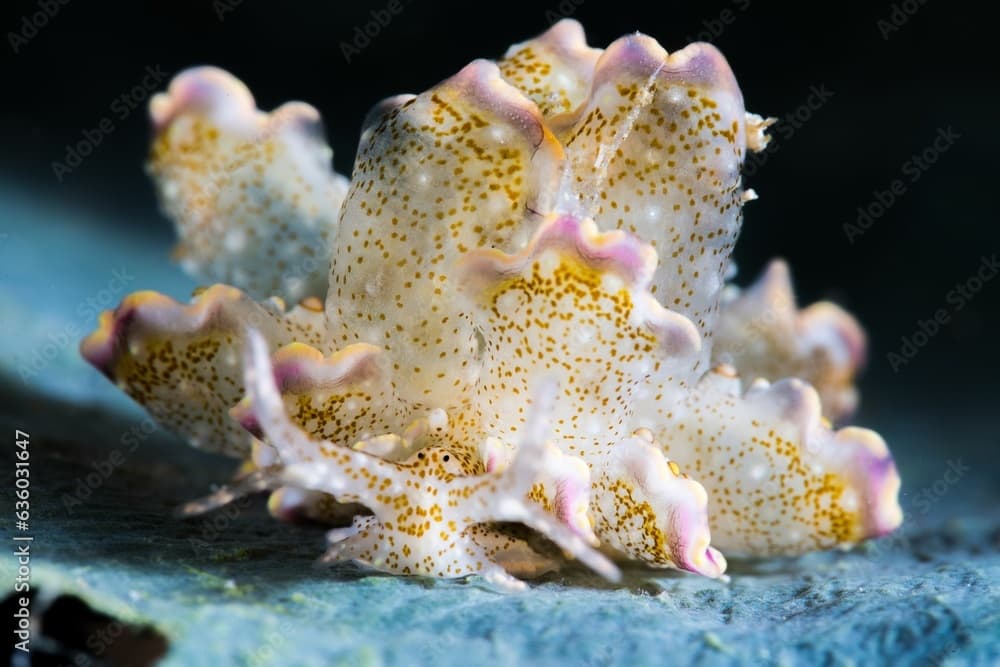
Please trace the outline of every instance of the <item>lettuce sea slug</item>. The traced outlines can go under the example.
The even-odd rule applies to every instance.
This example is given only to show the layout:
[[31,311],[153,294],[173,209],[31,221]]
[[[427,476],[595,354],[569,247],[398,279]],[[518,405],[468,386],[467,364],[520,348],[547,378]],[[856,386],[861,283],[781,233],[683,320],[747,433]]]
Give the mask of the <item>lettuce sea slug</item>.
[[861,427],[831,428],[856,405],[854,378],[864,356],[865,336],[853,318],[830,302],[797,308],[786,265],[775,261],[749,289],[726,286],[744,204],[756,197],[741,181],[746,152],[764,149],[771,120],[747,112],[730,66],[714,47],[700,42],[669,54],[651,37],[629,34],[602,50],[587,46],[580,24],[566,19],[535,39],[515,45],[498,61],[477,60],[423,94],[392,97],[374,107],[364,124],[351,180],[334,173],[316,109],[298,102],[262,113],[244,84],[217,68],[183,71],[150,105],[154,133],[148,170],[181,239],[175,254],[183,268],[210,284],[185,305],[153,291],[130,294],[81,345],[86,360],[193,446],[243,459],[245,476],[186,510],[203,512],[251,491],[269,489],[272,514],[330,522],[328,561],[353,560],[388,573],[450,578],[478,575],[507,588],[573,557],[611,580],[623,559],[721,577],[728,555],[765,557],[847,546],[894,530],[901,522],[896,468],[882,437]]

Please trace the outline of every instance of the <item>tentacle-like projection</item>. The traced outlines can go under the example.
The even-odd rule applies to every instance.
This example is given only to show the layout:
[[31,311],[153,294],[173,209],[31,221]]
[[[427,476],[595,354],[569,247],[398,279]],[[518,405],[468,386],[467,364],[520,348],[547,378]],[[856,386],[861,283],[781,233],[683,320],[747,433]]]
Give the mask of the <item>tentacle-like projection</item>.
[[[592,468],[595,533],[608,546],[653,565],[679,567],[714,576],[722,575],[726,561],[710,547],[705,493],[699,483],[678,476],[662,452],[631,436],[632,394],[652,376],[661,376],[676,358],[689,363],[699,350],[699,335],[688,318],[663,308],[648,291],[656,260],[654,249],[623,231],[599,233],[593,221],[554,216],[543,225],[529,245],[516,255],[484,250],[468,254],[461,267],[462,284],[475,302],[474,320],[481,326],[486,345],[477,406],[484,431],[511,440],[516,438],[531,411],[532,395],[540,377],[557,377],[561,392],[552,414],[555,443],[568,454],[581,458]],[[557,484],[538,490],[544,497]]]
[[590,96],[559,135],[564,144],[571,167],[562,185],[560,205],[566,210],[594,218],[601,229],[626,229],[654,246],[662,259],[652,289],[664,305],[691,318],[704,340],[700,368],[704,373],[728,260],[740,227],[742,204],[750,195],[741,188],[740,168],[749,144],[764,144],[761,124],[748,124],[741,94],[726,59],[711,44],[694,44],[669,55],[654,39],[638,34],[618,39],[597,60]]
[[574,111],[583,103],[589,93],[596,63],[602,51],[588,46],[582,28],[579,23],[571,19],[565,19],[556,23],[542,35],[510,47],[498,64],[505,79],[518,88],[536,104],[547,119]]
[[[351,446],[384,433],[402,433],[406,417],[400,411],[386,373],[384,356],[381,349],[370,344],[355,343],[325,358],[316,348],[293,342],[274,353],[272,362],[277,384],[288,414],[297,425],[318,441],[327,441],[342,446]],[[257,436],[260,432],[249,398],[245,398],[229,412],[245,429]],[[323,455],[323,451],[300,452],[295,461],[315,460]]]
[[147,169],[155,181],[164,213],[174,221],[180,240],[174,255],[189,273],[208,282],[225,282],[246,290],[255,298],[278,296],[294,301],[307,297],[325,297],[332,243],[336,235],[338,214],[348,186],[347,179],[331,171],[332,152],[324,140],[318,111],[304,103],[287,103],[269,114],[258,111],[249,90],[239,81],[220,69],[204,67],[185,71],[173,79],[167,92],[154,96],[150,106],[155,135]]
[[834,421],[850,415],[857,403],[857,392],[853,382],[865,358],[866,338],[860,326],[853,317],[833,303],[820,301],[801,310],[797,308],[787,265],[782,260],[774,260],[753,285],[742,291],[734,290],[723,302],[721,316],[718,323],[713,357],[716,362],[734,365],[743,378],[764,378],[769,380],[796,377],[810,383],[819,393],[824,414]]
[[725,572],[727,564],[723,555],[709,544],[711,540],[706,492],[703,486],[683,473],[677,463],[667,458],[648,430],[639,430],[635,436],[618,442],[605,456],[592,492],[596,529],[606,545],[654,567],[671,567],[717,578]]
[[[488,540],[474,538],[469,528],[507,521],[522,523],[548,537],[565,551],[609,579],[616,579],[619,571],[590,545],[593,535],[574,530],[527,497],[531,489],[543,476],[559,472],[559,453],[546,446],[545,415],[552,400],[542,393],[539,409],[532,415],[511,465],[504,472],[467,476],[445,450],[429,447],[404,462],[397,463],[332,443],[317,443],[287,418],[271,365],[266,341],[252,332],[246,361],[246,382],[249,388],[251,410],[262,434],[284,461],[296,461],[305,451],[325,450],[324,460],[289,464],[273,476],[261,475],[244,483],[252,488],[279,483],[333,495],[338,501],[359,503],[371,509],[373,517],[357,519],[350,530],[336,534],[334,558],[348,558],[387,572],[452,577],[480,574],[510,585],[515,583],[493,559],[487,547]],[[192,506],[191,511],[201,511],[216,504],[212,501]],[[228,500],[234,493],[226,490],[215,500]]]
[[[406,460],[426,445],[443,440],[449,426],[447,413],[438,408],[415,418],[397,398],[383,351],[368,343],[355,343],[325,358],[316,348],[294,342],[280,349],[272,357],[273,374],[289,418],[311,437],[300,441],[306,449],[286,448],[281,456],[266,442],[257,441],[254,462],[257,467],[266,467],[278,462],[286,464],[319,461],[337,456],[344,446],[392,461]],[[351,509],[330,495],[291,487],[283,487],[275,491],[269,500],[269,510],[278,517],[303,518],[338,523],[345,516],[351,518]],[[252,402],[247,396],[230,411],[231,416],[253,435],[263,437]],[[474,445],[453,449],[452,455],[465,472],[480,472],[484,469]]]
[[115,310],[102,313],[100,325],[80,346],[84,357],[162,423],[182,435],[195,447],[243,458],[250,457],[252,438],[228,416],[229,409],[244,396],[241,360],[244,332],[249,325],[262,332],[273,350],[298,340],[320,345],[325,338],[326,323],[319,300],[312,299],[286,312],[281,298],[258,303],[236,288],[217,284],[201,292],[190,304],[183,304],[157,292],[137,292],[127,297]]
[[732,370],[722,367],[707,375],[684,400],[665,409],[665,418],[658,435],[666,454],[683,461],[709,492],[709,510],[713,541],[722,550],[733,555],[785,555],[852,545],[864,539],[883,535],[899,527],[902,517],[897,499],[900,479],[884,441],[873,431],[852,427],[833,432],[821,414],[817,391],[799,380],[790,379],[771,384],[761,379],[743,393]]

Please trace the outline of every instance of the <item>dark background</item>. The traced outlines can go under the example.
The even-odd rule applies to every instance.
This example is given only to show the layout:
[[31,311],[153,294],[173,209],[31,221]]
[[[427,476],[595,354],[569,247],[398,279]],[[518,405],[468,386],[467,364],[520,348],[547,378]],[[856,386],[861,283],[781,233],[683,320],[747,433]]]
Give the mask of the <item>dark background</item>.
[[[248,84],[265,110],[292,98],[310,102],[323,112],[338,171],[349,174],[361,120],[372,103],[391,94],[421,91],[476,57],[499,57],[508,45],[543,31],[558,13],[582,20],[592,45],[601,46],[630,31],[642,30],[673,51],[700,34],[723,49],[740,80],[749,110],[782,118],[808,102],[813,86],[834,93],[803,122],[774,128],[774,149],[754,162],[747,181],[762,197],[750,206],[736,256],[742,283],[754,277],[771,255],[789,259],[802,302],[831,297],[858,315],[870,332],[869,368],[861,386],[868,402],[882,409],[913,410],[914,421],[936,419],[934,410],[957,411],[996,403],[999,279],[990,282],[958,312],[945,295],[977,272],[982,257],[1000,251],[995,212],[998,90],[995,28],[980,11],[942,0],[866,3],[853,9],[840,3],[778,4],[744,0],[640,3],[557,0],[529,4],[398,1],[403,10],[347,63],[341,49],[387,0],[334,3],[249,0],[113,3],[50,0],[59,10],[14,54],[9,37],[48,1],[5,4],[2,22],[2,103],[0,107],[0,179],[37,196],[96,213],[108,223],[94,234],[114,234],[115,225],[142,225],[169,245],[170,223],[156,214],[153,192],[141,169],[148,135],[144,104],[123,118],[111,110],[115,99],[140,83],[148,66],[158,66],[170,75],[193,64],[215,64],[231,71]],[[106,116],[116,128],[79,167],[58,181],[51,165]],[[886,357],[943,307],[950,320],[910,361],[893,372]],[[906,188],[866,232],[850,244],[843,228],[898,178]],[[931,147],[938,133],[949,128],[960,137],[913,183],[911,157]]]

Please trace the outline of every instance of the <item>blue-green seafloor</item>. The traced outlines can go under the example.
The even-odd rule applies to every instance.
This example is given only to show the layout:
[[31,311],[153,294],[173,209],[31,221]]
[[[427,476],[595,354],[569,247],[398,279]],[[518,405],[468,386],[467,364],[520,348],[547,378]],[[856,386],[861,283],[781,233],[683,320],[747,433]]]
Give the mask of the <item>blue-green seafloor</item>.
[[[325,544],[321,527],[280,524],[266,516],[262,498],[192,522],[174,519],[171,510],[231,475],[233,462],[192,451],[171,435],[151,428],[150,420],[77,356],[77,339],[94,326],[97,307],[111,307],[128,292],[152,287],[183,299],[193,286],[167,261],[167,237],[118,230],[0,190],[0,345],[0,407],[6,470],[12,470],[13,428],[30,432],[33,554],[32,586],[47,594],[71,593],[118,619],[151,624],[170,641],[164,665],[599,665],[692,664],[925,665],[1000,664],[1000,527],[996,429],[987,430],[993,409],[969,405],[930,419],[921,407],[873,396],[857,421],[879,429],[893,448],[904,482],[902,501],[907,518],[900,534],[845,553],[814,554],[800,559],[731,563],[731,582],[631,569],[623,586],[611,587],[580,570],[546,578],[521,595],[500,595],[475,582],[444,582],[373,575],[349,566],[321,570],[312,565]],[[16,566],[11,556],[0,559],[0,581],[12,586]],[[2,511],[5,534],[12,532],[11,511]],[[10,483],[4,496],[13,509]]]

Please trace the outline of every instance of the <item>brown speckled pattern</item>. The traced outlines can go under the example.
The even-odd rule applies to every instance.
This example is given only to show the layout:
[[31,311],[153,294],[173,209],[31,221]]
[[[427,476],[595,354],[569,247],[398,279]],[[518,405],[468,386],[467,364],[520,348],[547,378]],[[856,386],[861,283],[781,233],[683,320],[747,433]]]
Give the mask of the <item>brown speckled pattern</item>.
[[156,132],[150,166],[167,212],[177,222],[186,269],[232,282],[201,291],[188,306],[151,292],[132,295],[82,345],[86,358],[195,446],[252,459],[256,472],[189,509],[202,512],[257,488],[272,489],[271,513],[352,522],[331,532],[328,560],[352,559],[387,572],[447,577],[479,574],[504,587],[520,587],[511,573],[532,575],[558,564],[504,524],[522,523],[609,579],[618,573],[604,554],[720,577],[726,568],[722,551],[763,556],[850,545],[899,526],[898,476],[885,443],[872,431],[850,427],[835,431],[823,415],[842,417],[854,403],[853,378],[864,354],[864,335],[849,316],[828,303],[797,311],[783,264],[742,294],[723,286],[745,203],[756,196],[744,188],[739,171],[747,151],[763,149],[770,120],[746,112],[730,65],[711,44],[694,44],[671,54],[641,33],[621,38],[602,51],[587,46],[578,23],[562,20],[542,36],[516,45],[497,63],[478,60],[424,93],[389,98],[368,114],[350,186],[332,172],[312,107],[295,103],[263,115],[244,86],[222,71],[204,67],[183,73],[151,105]]

